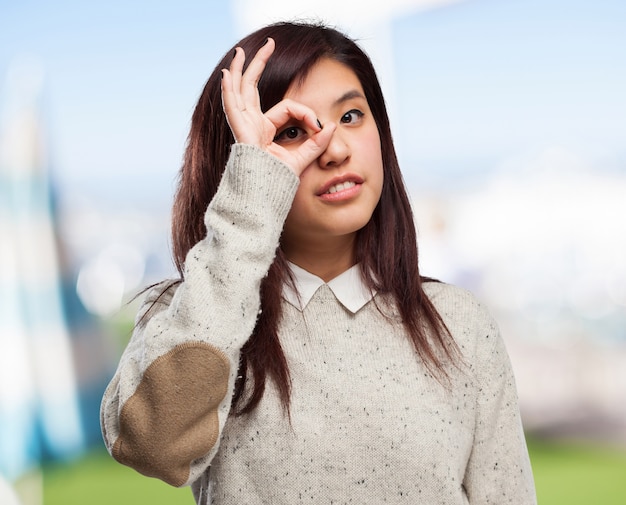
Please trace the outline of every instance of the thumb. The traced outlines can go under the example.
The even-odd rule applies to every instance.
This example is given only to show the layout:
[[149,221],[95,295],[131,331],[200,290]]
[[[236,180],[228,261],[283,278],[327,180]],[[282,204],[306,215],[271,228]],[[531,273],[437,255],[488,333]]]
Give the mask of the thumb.
[[302,167],[298,174],[299,175],[305,168],[322,155],[327,148],[337,127],[333,122],[327,122],[320,131],[310,137],[298,147],[293,156],[298,159],[298,164]]

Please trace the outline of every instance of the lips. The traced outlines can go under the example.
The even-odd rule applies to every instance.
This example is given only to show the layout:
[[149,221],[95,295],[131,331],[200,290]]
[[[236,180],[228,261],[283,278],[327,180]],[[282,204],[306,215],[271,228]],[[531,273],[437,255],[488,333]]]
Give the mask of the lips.
[[354,175],[345,175],[336,177],[327,182],[318,192],[318,196],[326,194],[332,194],[344,190],[352,188],[358,184],[362,184],[363,180],[360,176]]

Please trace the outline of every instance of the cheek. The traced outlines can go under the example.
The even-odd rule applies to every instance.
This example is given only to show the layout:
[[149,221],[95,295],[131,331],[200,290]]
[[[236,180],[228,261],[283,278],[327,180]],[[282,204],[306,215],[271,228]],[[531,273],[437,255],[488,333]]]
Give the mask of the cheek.
[[384,176],[384,172],[381,147],[378,135],[373,135],[370,140],[362,146],[367,160],[370,160],[370,180],[376,189],[379,196],[382,191]]
[[362,151],[367,153],[368,159],[373,161],[376,160],[382,165],[382,153],[380,136],[377,128],[375,124],[370,124],[367,129],[358,139],[359,146]]

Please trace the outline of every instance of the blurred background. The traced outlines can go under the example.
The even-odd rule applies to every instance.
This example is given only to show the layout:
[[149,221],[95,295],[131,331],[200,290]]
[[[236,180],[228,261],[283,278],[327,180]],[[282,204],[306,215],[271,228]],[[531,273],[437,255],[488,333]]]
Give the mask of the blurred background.
[[103,451],[98,420],[99,400],[131,331],[136,302],[131,299],[144,286],[174,274],[169,248],[169,210],[193,107],[214,64],[241,36],[266,23],[287,19],[323,19],[358,39],[377,67],[389,106],[398,153],[417,216],[423,273],[469,288],[491,308],[500,324],[514,364],[540,504],[626,504],[626,123],[626,3],[621,0],[420,0],[280,2],[268,0],[149,2],[10,1],[0,0],[0,504],[34,505],[85,503],[193,503],[189,490],[177,490],[118,465]]

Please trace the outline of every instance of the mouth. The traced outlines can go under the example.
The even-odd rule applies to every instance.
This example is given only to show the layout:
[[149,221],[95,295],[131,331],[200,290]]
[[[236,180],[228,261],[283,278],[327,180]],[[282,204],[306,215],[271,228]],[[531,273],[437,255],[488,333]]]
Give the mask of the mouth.
[[351,175],[345,176],[334,178],[326,183],[320,190],[318,193],[318,196],[326,195],[330,195],[351,189],[358,185],[360,185],[364,182],[362,178],[355,175]]
[[357,184],[353,181],[345,181],[347,182],[337,184],[330,187],[324,194],[331,194],[347,189],[354,187]]

